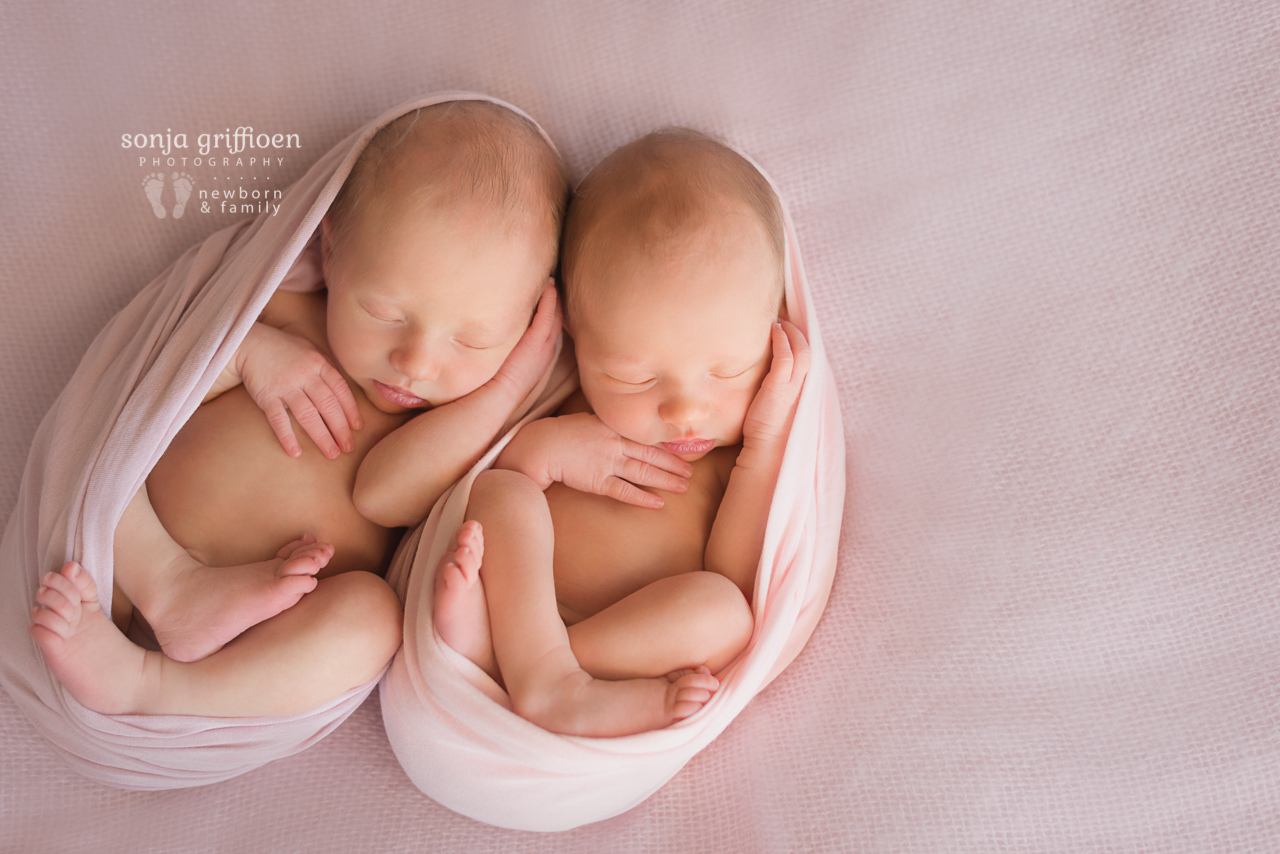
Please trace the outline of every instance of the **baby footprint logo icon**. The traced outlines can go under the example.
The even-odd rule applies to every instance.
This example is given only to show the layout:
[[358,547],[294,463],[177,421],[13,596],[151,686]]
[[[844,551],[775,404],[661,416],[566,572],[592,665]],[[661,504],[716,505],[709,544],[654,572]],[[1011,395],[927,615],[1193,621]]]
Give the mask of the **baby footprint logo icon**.
[[172,214],[174,219],[181,218],[185,210],[185,206],[192,192],[193,181],[192,177],[186,173],[173,172],[172,177],[176,203]]
[[[164,184],[164,173],[152,173],[144,178],[142,184],[146,198],[151,204],[156,217],[162,219],[166,217],[166,211],[161,202],[161,196]],[[179,212],[175,209],[175,217],[180,216]],[[191,186],[188,182],[188,196]]]

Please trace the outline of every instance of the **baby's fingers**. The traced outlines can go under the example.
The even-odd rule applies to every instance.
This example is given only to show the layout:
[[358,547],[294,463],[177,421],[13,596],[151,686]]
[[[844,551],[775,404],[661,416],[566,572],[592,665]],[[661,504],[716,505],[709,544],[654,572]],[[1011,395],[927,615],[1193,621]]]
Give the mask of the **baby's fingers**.
[[768,379],[772,382],[784,385],[790,382],[794,366],[794,356],[789,337],[780,322],[775,322],[771,331],[771,340],[773,355]]
[[534,318],[530,325],[531,329],[546,340],[553,337],[560,331],[562,315],[557,293],[553,280],[549,280],[540,298]]
[[281,401],[275,400],[264,407],[264,412],[271,427],[287,454],[292,457],[300,457],[301,449],[294,433],[286,407]]
[[623,439],[623,449],[627,457],[643,462],[684,478],[691,476],[693,472],[692,466],[681,458],[662,449],[651,445],[646,445],[627,439]]
[[320,373],[321,378],[329,387],[339,403],[346,417],[346,422],[350,425],[351,429],[358,430],[362,429],[362,420],[357,403],[347,383],[340,372],[332,365],[326,362]]
[[300,390],[296,390],[286,398],[286,402],[299,424],[328,460],[336,459],[340,450],[334,441],[324,420],[309,397]]
[[688,478],[676,475],[639,460],[629,458],[624,460],[621,470],[621,476],[631,483],[683,494],[688,488]]
[[[770,370],[759,393],[767,402],[767,410],[771,412],[778,408],[789,408],[798,396],[811,362],[811,350],[802,333],[789,321],[782,321],[774,324],[772,334],[773,357]],[[761,411],[762,416],[769,420]]]
[[[349,452],[354,449],[354,441],[352,437],[350,422],[350,412],[330,385],[318,380],[312,380],[303,391],[320,415],[327,430],[342,451]],[[345,390],[345,382],[335,370],[338,380]],[[308,434],[314,436],[308,427]],[[348,398],[351,393],[347,390]]]
[[497,373],[490,382],[507,387],[517,399],[526,394],[536,383],[551,360],[554,341],[560,330],[560,313],[554,285],[548,284],[543,293],[533,320],[510,353]]
[[795,325],[788,321],[780,321],[779,326],[785,335],[787,346],[792,356],[792,366],[789,381],[793,383],[799,383],[807,375],[811,362],[811,349],[804,335]]
[[611,476],[605,480],[603,494],[625,503],[641,507],[655,509],[661,508],[664,503],[660,497],[647,492],[624,480],[615,476]]
[[517,345],[518,350],[523,344],[525,348],[544,348],[559,333],[561,326],[561,314],[554,285],[549,279],[540,298],[533,318]]

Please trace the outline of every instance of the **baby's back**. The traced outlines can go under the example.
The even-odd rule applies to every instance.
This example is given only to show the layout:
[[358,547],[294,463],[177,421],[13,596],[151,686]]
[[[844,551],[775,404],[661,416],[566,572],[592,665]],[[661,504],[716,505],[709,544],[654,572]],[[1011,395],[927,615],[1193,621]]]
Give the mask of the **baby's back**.
[[[399,532],[373,524],[357,511],[351,498],[357,470],[369,449],[408,418],[379,412],[348,377],[363,420],[363,429],[352,432],[356,449],[333,460],[326,459],[295,422],[294,427],[303,455],[293,459],[286,454],[259,407],[240,384],[198,408],[174,439],[147,479],[149,499],[166,530],[183,547],[198,550],[213,565],[236,565],[273,558],[280,547],[308,531],[337,547],[333,558],[321,573],[321,577],[352,570],[384,571],[397,542]],[[291,295],[284,301],[292,313],[290,331],[303,335],[330,357],[324,327],[324,295]]]

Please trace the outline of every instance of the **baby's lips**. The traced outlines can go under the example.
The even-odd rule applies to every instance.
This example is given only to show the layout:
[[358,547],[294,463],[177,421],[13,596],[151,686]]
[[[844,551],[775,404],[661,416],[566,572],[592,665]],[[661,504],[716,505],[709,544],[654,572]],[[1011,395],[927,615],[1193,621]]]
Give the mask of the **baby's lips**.
[[689,439],[672,442],[660,442],[662,448],[670,453],[678,455],[700,453],[705,453],[711,450],[715,445],[715,440],[709,439]]
[[383,383],[375,379],[373,383],[377,392],[385,399],[393,404],[406,408],[413,408],[425,404],[425,400],[405,392],[400,388]]

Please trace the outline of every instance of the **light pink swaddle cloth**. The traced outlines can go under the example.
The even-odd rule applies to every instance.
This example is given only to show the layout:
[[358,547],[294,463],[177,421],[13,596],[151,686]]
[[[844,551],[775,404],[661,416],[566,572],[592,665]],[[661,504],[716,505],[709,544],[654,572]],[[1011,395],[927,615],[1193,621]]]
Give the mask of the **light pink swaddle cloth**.
[[383,679],[380,690],[384,723],[391,743],[406,773],[425,794],[456,811],[487,823],[521,830],[556,831],[598,821],[628,810],[657,790],[700,750],[717,737],[750,700],[796,657],[816,626],[832,585],[845,488],[844,440],[835,385],[824,352],[792,226],[784,205],[786,236],[785,290],[788,315],[806,336],[812,349],[812,364],[801,395],[769,515],[755,590],[755,628],[747,650],[719,675],[721,688],[700,712],[665,729],[617,738],[572,737],[550,733],[510,712],[510,701],[493,679],[442,641],[433,627],[434,572],[463,519],[471,487],[523,423],[551,412],[577,387],[577,376],[564,353],[541,403],[487,453],[467,475],[438,501],[424,526],[402,544],[387,575],[405,603],[404,644]]
[[[189,716],[104,716],[84,708],[51,674],[27,630],[40,576],[71,559],[79,560],[95,581],[104,610],[111,612],[113,535],[125,507],[197,406],[311,238],[365,144],[384,124],[413,109],[452,100],[497,100],[467,93],[445,93],[413,101],[386,113],[334,147],[285,193],[278,212],[222,229],[180,257],[105,326],[41,424],[33,442],[14,511],[0,547],[0,682],[33,724],[76,771],[103,783],[132,789],[165,789],[217,782],[297,752],[325,737],[359,706],[376,684],[374,680],[306,713],[275,718],[213,718]],[[314,270],[302,262],[289,278],[314,279]],[[308,290],[315,281],[285,285]]]

